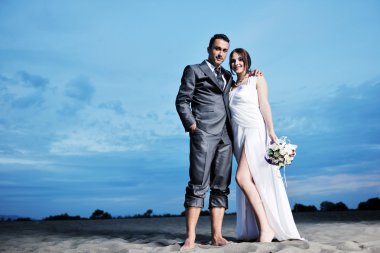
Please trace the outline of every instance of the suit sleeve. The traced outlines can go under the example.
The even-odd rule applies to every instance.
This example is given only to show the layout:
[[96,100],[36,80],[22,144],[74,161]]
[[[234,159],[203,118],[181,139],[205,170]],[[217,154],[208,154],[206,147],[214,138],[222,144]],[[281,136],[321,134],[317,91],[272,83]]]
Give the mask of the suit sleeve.
[[196,122],[191,110],[191,103],[194,92],[195,86],[195,75],[194,71],[190,66],[186,66],[184,70],[183,75],[181,79],[181,83],[176,99],[176,109],[178,113],[182,123],[185,129],[185,131],[189,131],[190,126]]

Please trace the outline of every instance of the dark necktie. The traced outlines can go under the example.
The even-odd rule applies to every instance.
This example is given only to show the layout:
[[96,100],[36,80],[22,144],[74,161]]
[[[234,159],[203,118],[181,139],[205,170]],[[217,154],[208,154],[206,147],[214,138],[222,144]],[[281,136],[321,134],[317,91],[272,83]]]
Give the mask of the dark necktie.
[[224,81],[222,76],[223,76],[221,72],[221,67],[217,67],[219,68],[215,68],[215,72],[217,75],[217,79],[219,87],[223,90],[224,90]]

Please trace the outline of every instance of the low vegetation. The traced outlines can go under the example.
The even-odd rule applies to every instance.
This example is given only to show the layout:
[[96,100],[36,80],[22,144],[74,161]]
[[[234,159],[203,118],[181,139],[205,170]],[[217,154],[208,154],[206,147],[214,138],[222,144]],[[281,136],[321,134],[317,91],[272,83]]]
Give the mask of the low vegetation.
[[[357,209],[349,209],[344,202],[339,202],[335,203],[328,201],[323,201],[320,205],[319,211],[315,205],[305,205],[297,203],[294,206],[292,212],[325,212],[344,211],[367,210],[380,210],[380,200],[377,196],[376,198],[371,198],[364,202],[359,202]],[[176,217],[185,216],[185,210],[180,214],[164,214],[158,215],[154,214],[153,209],[149,209],[142,214],[136,214],[132,216],[121,216],[113,217],[111,214],[100,209],[96,209],[89,218],[85,218],[78,216],[71,216],[66,213],[59,215],[50,216],[42,219],[46,221],[59,220],[95,220],[118,219],[130,219],[141,218],[164,217]],[[4,217],[0,217],[0,221],[31,221],[32,219],[28,217],[6,216],[2,216]],[[202,216],[209,216],[210,214],[209,210],[202,210],[200,214]]]

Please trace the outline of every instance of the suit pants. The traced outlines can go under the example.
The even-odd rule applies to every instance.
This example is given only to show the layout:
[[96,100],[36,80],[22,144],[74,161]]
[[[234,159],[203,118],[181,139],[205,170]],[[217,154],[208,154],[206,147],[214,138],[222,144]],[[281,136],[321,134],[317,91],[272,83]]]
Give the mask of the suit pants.
[[232,159],[232,143],[229,137],[226,126],[225,126],[221,133],[216,135],[209,134],[198,128],[192,133],[190,133],[190,167],[189,172],[190,180],[186,189],[185,201],[184,204],[185,208],[190,207],[204,208],[204,198],[209,188],[211,188],[209,203],[209,208],[218,207],[223,207],[228,210],[228,202],[229,186],[231,181]]

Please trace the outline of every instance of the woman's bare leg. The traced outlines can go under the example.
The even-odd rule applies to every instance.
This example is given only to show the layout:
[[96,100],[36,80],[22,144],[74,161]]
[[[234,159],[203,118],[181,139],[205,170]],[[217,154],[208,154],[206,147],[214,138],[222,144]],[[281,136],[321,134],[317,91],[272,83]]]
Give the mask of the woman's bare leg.
[[237,183],[245,195],[252,207],[258,220],[259,224],[260,231],[260,235],[259,242],[271,242],[274,237],[274,232],[270,226],[262,203],[261,198],[258,192],[255,184],[251,175],[249,167],[245,153],[245,148],[243,148],[242,154],[239,162],[237,171],[236,175],[236,179]]

